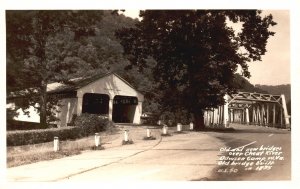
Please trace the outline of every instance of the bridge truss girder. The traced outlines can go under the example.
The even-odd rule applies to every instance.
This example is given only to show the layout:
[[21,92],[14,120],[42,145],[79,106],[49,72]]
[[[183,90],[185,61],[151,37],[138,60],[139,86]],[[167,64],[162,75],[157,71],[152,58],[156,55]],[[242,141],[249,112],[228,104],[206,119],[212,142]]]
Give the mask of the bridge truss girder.
[[233,94],[229,95],[225,95],[225,105],[213,109],[209,111],[205,111],[205,125],[222,125],[228,128],[229,122],[237,122],[242,123],[278,127],[290,128],[289,116],[287,110],[286,103],[284,95],[278,95],[257,93],[245,92],[240,92]]
[[229,104],[233,102],[245,102],[246,104],[247,100],[249,102],[264,102],[273,103],[277,103],[281,104],[281,101],[282,95],[281,95],[263,94],[259,93],[241,92],[237,92],[239,93],[229,95],[230,99],[229,100]]

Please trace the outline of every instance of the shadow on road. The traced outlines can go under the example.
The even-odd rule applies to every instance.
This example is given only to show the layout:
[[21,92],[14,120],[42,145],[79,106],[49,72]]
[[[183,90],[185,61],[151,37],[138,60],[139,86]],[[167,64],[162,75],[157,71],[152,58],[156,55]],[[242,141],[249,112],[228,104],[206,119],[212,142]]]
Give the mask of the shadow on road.
[[[247,126],[241,126],[237,128],[236,127],[222,128],[206,128],[202,130],[195,132],[210,132],[227,133],[266,133],[283,134],[290,134],[290,131],[289,131],[285,129],[276,128],[272,128],[257,126],[252,126],[251,128],[247,128]],[[258,128],[260,129],[257,129]]]

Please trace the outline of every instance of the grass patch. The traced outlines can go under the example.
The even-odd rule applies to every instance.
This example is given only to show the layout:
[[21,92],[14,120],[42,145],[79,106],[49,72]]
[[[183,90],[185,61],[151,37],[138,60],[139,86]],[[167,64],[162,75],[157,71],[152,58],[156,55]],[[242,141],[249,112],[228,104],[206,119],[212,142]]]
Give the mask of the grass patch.
[[186,134],[186,132],[182,131],[176,131],[173,133],[178,134]]
[[123,140],[122,143],[122,145],[129,145],[135,143],[131,140],[129,140],[127,141]]
[[146,136],[142,139],[145,140],[156,140],[156,137],[152,136],[148,137]]
[[104,147],[100,145],[100,146],[95,147],[97,146],[92,146],[91,149],[94,150],[104,150],[105,148]]
[[[79,154],[83,151],[88,150],[103,150],[104,148],[100,145],[97,149],[95,146],[94,136],[85,137],[80,139],[74,140],[59,141],[60,149],[57,153],[53,151],[53,141],[51,142],[37,144],[18,146],[11,146],[7,147],[7,167],[14,167],[26,164],[37,163],[35,162],[57,159],[65,157]],[[102,144],[115,139],[119,137],[119,134],[115,133],[113,134],[109,132],[101,133],[101,142]]]
[[28,164],[35,163],[40,161],[44,161],[48,160],[57,159],[69,156],[76,155],[80,154],[81,152],[78,150],[74,150],[76,151],[57,151],[59,152],[49,151],[40,153],[36,153],[33,155],[22,155],[8,156],[7,159],[7,167],[13,167]]
[[165,137],[169,136],[173,136],[172,135],[168,133],[166,134],[161,134],[161,136],[165,136]]

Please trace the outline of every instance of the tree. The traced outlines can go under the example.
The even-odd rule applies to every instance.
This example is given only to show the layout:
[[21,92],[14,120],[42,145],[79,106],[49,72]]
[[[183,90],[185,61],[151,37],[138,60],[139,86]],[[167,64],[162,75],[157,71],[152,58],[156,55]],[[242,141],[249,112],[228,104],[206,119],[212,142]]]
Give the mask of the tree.
[[[48,10],[46,11],[6,11],[7,55],[7,91],[9,95],[12,91],[16,96],[21,95],[24,97],[18,105],[24,109],[32,105],[36,107],[40,113],[40,124],[46,126],[50,119],[47,120],[47,115],[51,114],[51,109],[56,108],[57,99],[50,97],[47,93],[47,84],[54,82],[65,82],[73,75],[79,72],[83,73],[97,66],[94,60],[96,55],[96,50],[86,38],[95,34],[95,26],[102,17],[102,11],[70,11]],[[76,48],[82,51],[74,51]]]
[[[244,77],[250,77],[247,62],[261,60],[261,56],[266,53],[266,49],[267,39],[275,33],[269,31],[269,27],[276,24],[273,20],[271,15],[261,17],[261,11],[255,10],[148,10],[140,12],[141,21],[137,23],[135,28],[125,29],[119,31],[115,34],[121,39],[125,54],[132,64],[144,68],[147,58],[151,57],[158,62],[154,67],[153,72],[155,80],[159,83],[159,89],[164,92],[161,102],[166,109],[173,110],[186,110],[193,115],[195,123],[195,129],[199,130],[204,128],[203,110],[209,109],[215,107],[224,103],[223,95],[236,91],[233,83],[234,75],[239,65],[242,69]],[[241,32],[235,31],[228,23],[229,21],[242,24]]]

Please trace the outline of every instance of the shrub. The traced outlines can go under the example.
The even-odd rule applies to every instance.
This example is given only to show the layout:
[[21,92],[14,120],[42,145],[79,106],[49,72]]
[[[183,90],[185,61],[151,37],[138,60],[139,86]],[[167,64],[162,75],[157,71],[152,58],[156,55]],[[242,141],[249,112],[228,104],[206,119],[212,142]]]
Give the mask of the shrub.
[[151,125],[157,125],[159,118],[158,114],[147,112],[146,112],[144,116],[141,116],[141,118],[142,124]]
[[75,126],[79,127],[83,136],[88,136],[105,130],[111,125],[107,117],[94,114],[83,114],[81,115],[76,117],[76,118],[74,122]]
[[170,127],[175,126],[178,124],[176,123],[189,124],[192,120],[192,115],[191,115],[185,110],[176,110],[172,111],[166,111],[161,114],[160,118],[163,122],[165,124],[169,126]]
[[[29,122],[23,121],[11,120],[7,120],[7,122],[6,129],[9,130],[28,130],[43,129],[47,129],[40,124],[41,123]],[[55,128],[58,126],[55,124],[50,124],[49,123],[48,128]]]
[[62,128],[55,128],[39,130],[33,130],[21,131],[23,130],[15,131],[7,131],[7,146],[17,146],[21,145],[34,144],[48,142],[53,141],[53,140],[55,136],[59,137],[59,140],[76,139],[81,137],[81,132],[80,128],[76,127],[64,127]]
[[110,134],[112,134],[116,132],[117,131],[118,131],[120,130],[116,127],[115,126],[114,122],[110,121],[108,121],[108,124],[106,126],[105,131]]
[[53,141],[54,137],[59,137],[59,140],[78,139],[86,136],[93,135],[98,132],[105,131],[103,130],[108,130],[109,132],[113,132],[115,128],[113,123],[109,121],[107,117],[103,116],[96,115],[90,114],[83,114],[80,116],[76,117],[75,122],[75,127],[69,127],[55,128],[45,129],[27,130],[7,131],[7,146],[15,146],[41,143]]

